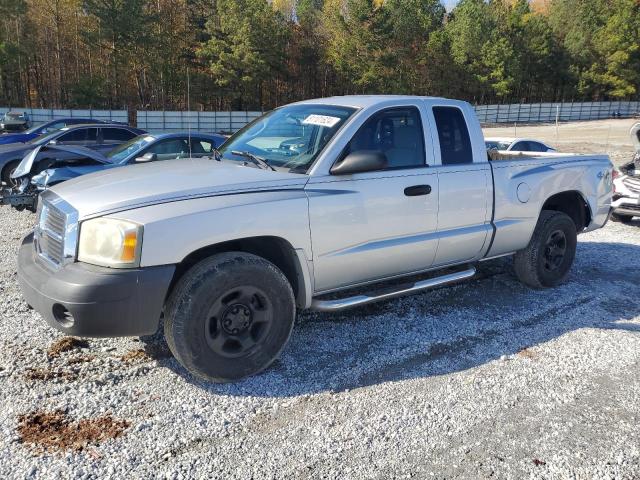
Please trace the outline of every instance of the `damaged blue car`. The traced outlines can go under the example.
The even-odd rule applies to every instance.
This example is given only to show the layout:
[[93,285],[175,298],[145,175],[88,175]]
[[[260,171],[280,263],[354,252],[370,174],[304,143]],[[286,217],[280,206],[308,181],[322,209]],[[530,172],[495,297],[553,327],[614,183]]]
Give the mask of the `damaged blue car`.
[[155,161],[207,157],[215,157],[218,148],[226,140],[225,136],[217,134],[190,133],[170,133],[166,134],[143,134],[122,144],[105,154],[82,146],[47,144],[36,147],[25,156],[11,175],[15,188],[2,190],[0,198],[0,204],[8,204],[18,209],[35,211],[37,204],[37,197],[39,193],[57,184],[86,174],[124,166]]

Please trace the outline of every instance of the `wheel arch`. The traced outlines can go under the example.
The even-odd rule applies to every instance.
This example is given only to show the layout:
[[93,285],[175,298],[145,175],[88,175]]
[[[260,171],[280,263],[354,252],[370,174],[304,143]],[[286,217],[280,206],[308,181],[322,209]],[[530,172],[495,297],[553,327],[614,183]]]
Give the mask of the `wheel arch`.
[[237,239],[213,244],[200,248],[190,253],[185,257],[177,265],[167,293],[167,298],[179,280],[193,265],[206,258],[219,253],[235,251],[249,253],[259,256],[271,262],[281,270],[291,285],[296,301],[297,307],[306,308],[310,305],[313,288],[311,283],[312,277],[306,256],[302,250],[295,249],[287,240],[276,236],[258,236]]
[[591,222],[592,218],[592,213],[589,205],[580,192],[575,190],[571,190],[557,193],[549,197],[543,204],[541,210],[552,210],[561,212],[567,214],[573,221],[576,227],[576,231],[579,233],[585,229]]

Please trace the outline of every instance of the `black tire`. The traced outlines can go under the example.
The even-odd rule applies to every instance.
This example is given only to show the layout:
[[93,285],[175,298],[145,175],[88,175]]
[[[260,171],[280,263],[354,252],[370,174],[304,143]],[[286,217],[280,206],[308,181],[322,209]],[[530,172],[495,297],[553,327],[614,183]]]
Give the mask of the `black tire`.
[[1,180],[8,186],[12,187],[16,186],[15,181],[11,179],[11,175],[20,162],[19,160],[14,160],[6,164],[2,170]]
[[514,257],[514,267],[516,275],[521,282],[534,288],[547,288],[555,286],[563,282],[566,278],[574,261],[577,242],[576,226],[570,217],[562,212],[543,210],[539,218],[530,242],[526,248],[516,253]]
[[625,223],[629,223],[633,220],[633,216],[628,215],[624,215],[613,213],[611,215],[611,220],[615,222]]
[[165,306],[165,336],[170,349],[178,361],[191,373],[206,380],[217,382],[227,382],[237,380],[264,370],[277,358],[289,339],[295,319],[296,309],[292,288],[284,274],[272,263],[258,256],[241,252],[228,252],[211,256],[195,265],[178,281]]

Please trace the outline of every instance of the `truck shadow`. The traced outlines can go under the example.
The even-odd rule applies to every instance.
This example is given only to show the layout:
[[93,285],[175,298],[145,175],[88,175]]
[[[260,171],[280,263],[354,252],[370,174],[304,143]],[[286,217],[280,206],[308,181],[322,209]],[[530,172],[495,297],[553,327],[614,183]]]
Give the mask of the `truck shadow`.
[[640,297],[636,295],[640,281],[640,247],[628,244],[580,241],[577,256],[568,282],[554,289],[532,290],[519,283],[512,273],[510,260],[496,260],[482,265],[477,278],[467,283],[335,314],[305,312],[300,315],[290,342],[280,359],[264,373],[233,384],[217,385],[198,380],[187,373],[174,359],[164,360],[163,364],[182,376],[189,382],[212,393],[237,396],[284,397],[331,391],[336,392],[361,388],[376,384],[448,374],[472,368],[495,360],[535,356],[535,347],[573,331],[584,328],[640,332],[640,323],[633,320],[640,315]]

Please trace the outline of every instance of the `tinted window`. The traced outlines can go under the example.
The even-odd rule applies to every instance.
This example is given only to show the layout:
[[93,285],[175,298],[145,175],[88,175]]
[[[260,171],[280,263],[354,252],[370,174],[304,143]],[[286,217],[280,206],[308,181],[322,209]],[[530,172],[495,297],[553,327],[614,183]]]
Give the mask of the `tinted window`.
[[529,143],[527,142],[522,141],[516,143],[512,146],[511,151],[529,151]]
[[188,154],[189,150],[188,145],[186,139],[180,138],[176,139],[170,139],[159,142],[149,148],[145,153],[155,153],[159,155],[174,154]]
[[528,142],[529,146],[529,151],[538,152],[545,152],[548,150],[546,146],[540,143],[536,142]]
[[97,138],[97,128],[79,128],[62,135],[58,138],[58,142],[64,143],[75,142],[95,142]]
[[460,109],[453,107],[434,107],[433,112],[435,119],[438,132],[441,153],[442,165],[468,164],[473,162],[473,156],[470,139],[465,119]]
[[203,139],[195,138],[191,138],[191,148],[193,156],[199,155],[208,154],[212,152],[214,145],[210,141]]
[[387,110],[374,114],[359,130],[354,136],[347,147],[346,154],[363,150],[374,150],[381,151],[387,156],[388,168],[403,168],[425,166],[425,159],[423,133],[419,111],[414,107],[407,107]]
[[114,128],[102,128],[103,137],[103,141],[107,142],[114,141],[120,141],[122,142],[127,141],[135,137],[137,135],[126,129]]

